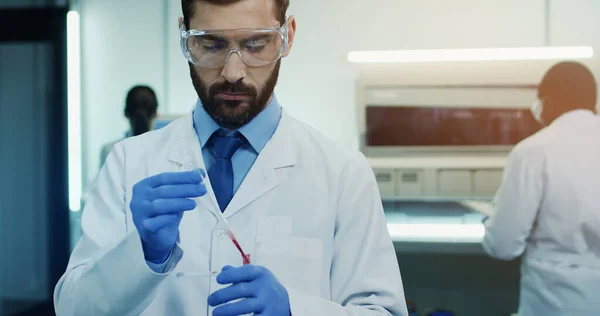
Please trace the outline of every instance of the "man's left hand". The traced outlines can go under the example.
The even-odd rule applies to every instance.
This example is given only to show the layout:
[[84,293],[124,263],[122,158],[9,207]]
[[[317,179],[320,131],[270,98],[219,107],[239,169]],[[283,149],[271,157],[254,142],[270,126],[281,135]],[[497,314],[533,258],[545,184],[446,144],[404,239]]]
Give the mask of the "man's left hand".
[[[219,306],[213,310],[213,316],[234,316],[254,313],[267,316],[291,315],[288,293],[285,288],[268,269],[260,266],[250,265],[246,265],[236,268],[229,266],[225,266],[217,277],[218,284],[232,284],[231,286],[217,291],[211,294],[208,298],[208,304],[211,306]],[[235,300],[240,300],[234,303],[224,304]]]

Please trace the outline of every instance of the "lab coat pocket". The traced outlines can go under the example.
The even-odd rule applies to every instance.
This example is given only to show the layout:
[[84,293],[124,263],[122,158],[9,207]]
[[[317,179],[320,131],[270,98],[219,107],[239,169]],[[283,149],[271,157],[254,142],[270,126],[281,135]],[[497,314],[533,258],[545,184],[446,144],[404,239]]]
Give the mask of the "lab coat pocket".
[[276,234],[258,234],[257,238],[255,256],[255,264],[268,268],[278,279],[285,286],[289,286],[303,293],[311,295],[320,296],[323,266],[323,241],[319,239],[284,236]]

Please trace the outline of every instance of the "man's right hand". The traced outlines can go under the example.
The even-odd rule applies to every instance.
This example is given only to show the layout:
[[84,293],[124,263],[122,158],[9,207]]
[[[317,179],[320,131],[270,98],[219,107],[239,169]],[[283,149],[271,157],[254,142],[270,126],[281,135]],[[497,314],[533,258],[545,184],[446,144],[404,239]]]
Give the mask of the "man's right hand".
[[197,203],[190,198],[200,197],[206,194],[206,189],[201,180],[206,175],[202,169],[187,172],[163,173],[147,178],[139,182],[133,187],[132,198],[130,205],[134,223],[141,238],[145,259],[150,262],[159,264],[165,261],[174,247],[179,237],[179,225],[185,211],[193,210]]

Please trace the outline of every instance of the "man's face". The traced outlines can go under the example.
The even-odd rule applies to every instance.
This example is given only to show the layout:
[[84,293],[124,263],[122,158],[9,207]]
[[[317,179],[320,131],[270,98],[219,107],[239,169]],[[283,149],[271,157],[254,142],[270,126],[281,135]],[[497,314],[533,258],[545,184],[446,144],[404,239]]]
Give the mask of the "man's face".
[[[199,67],[190,63],[190,71],[193,84],[206,112],[220,125],[232,129],[236,129],[248,123],[262,111],[269,103],[278,78],[281,60],[261,67],[249,67],[241,60],[240,56],[234,53],[223,67],[214,69]],[[190,29],[207,30],[258,29],[268,27],[281,26],[275,14],[275,0],[243,0],[229,5],[216,5],[201,1],[195,1],[194,15],[190,20]],[[295,24],[292,18],[289,24],[289,44],[283,57],[288,56],[294,36]]]

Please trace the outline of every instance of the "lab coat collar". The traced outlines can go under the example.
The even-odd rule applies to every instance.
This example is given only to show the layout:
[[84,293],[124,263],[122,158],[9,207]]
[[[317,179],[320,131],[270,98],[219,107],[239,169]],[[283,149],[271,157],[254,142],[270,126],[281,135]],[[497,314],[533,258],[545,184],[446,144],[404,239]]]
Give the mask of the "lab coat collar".
[[[296,154],[291,137],[293,120],[286,111],[282,111],[281,120],[271,139],[266,144],[261,152],[224,213],[226,217],[231,216],[279,185],[277,169],[292,167],[296,164]],[[187,171],[199,168],[206,170],[200,143],[194,129],[193,118],[193,113],[189,113],[186,117],[172,123],[172,132],[175,138],[169,149],[168,160],[179,165],[181,171]],[[220,212],[216,198],[209,179],[206,180],[207,192],[210,199],[203,198],[199,201],[213,213]]]
[[258,156],[255,162],[232,199],[224,213],[225,217],[229,217],[242,210],[254,201],[267,193],[277,187],[282,179],[284,173],[278,173],[277,170],[294,166],[296,162],[296,148],[292,140],[292,129],[293,119],[283,110],[280,122],[272,137],[266,144]]
[[567,112],[556,118],[552,124],[560,124],[563,122],[568,122],[580,120],[581,118],[588,117],[595,117],[596,115],[595,113],[589,110],[581,109],[576,109],[578,110],[574,110]]
[[[179,166],[179,171],[190,171],[196,169],[200,169],[207,170],[202,155],[200,143],[194,129],[193,119],[193,112],[190,112],[189,114],[171,124],[171,133],[175,135],[174,139],[169,148],[167,159]],[[214,213],[219,211],[218,204],[214,192],[211,187],[208,177],[205,182],[207,190],[207,195],[209,198],[202,198],[198,201],[205,206],[209,210]]]

